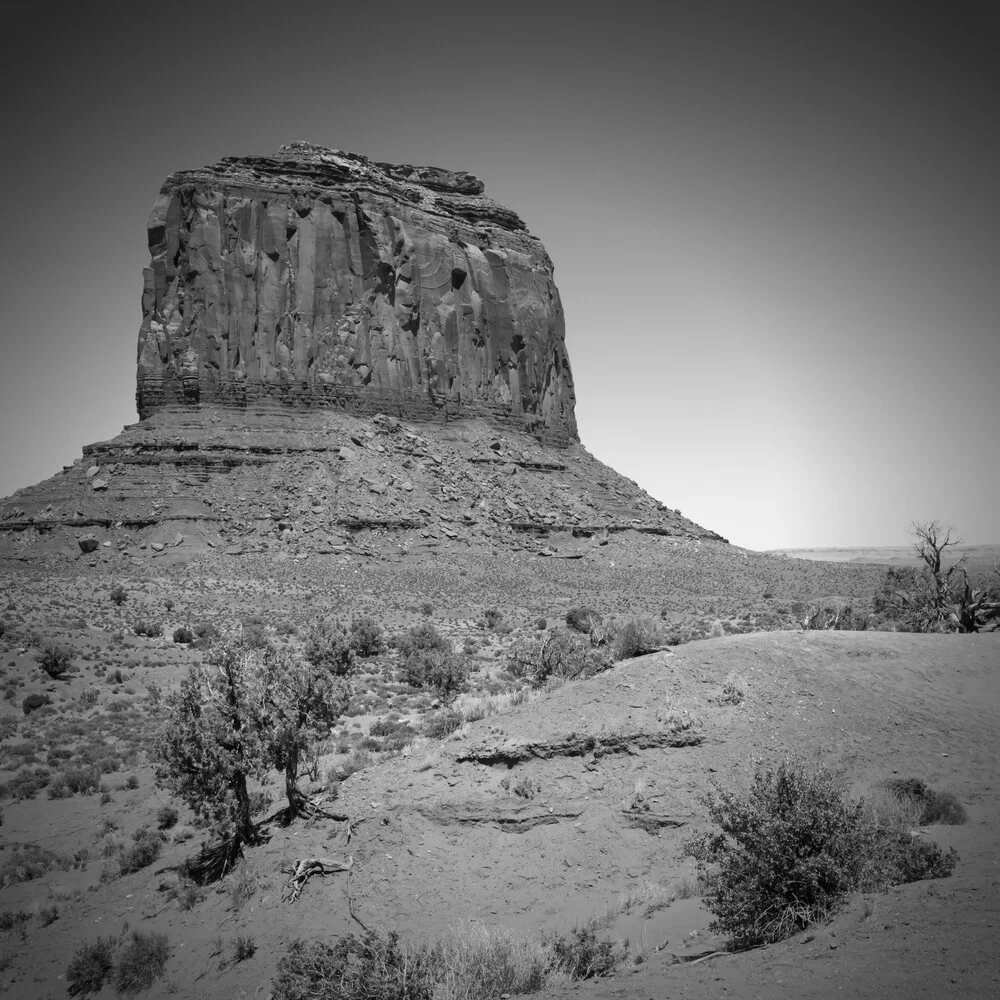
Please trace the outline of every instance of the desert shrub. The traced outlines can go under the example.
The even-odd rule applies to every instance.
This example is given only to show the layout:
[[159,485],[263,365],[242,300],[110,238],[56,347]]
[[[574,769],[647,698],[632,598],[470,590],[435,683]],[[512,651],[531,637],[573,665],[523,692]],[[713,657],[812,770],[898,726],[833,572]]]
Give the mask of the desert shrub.
[[16,846],[0,868],[0,889],[44,876],[47,872],[55,870],[70,870],[73,864],[71,859],[33,843],[26,843]]
[[162,850],[163,840],[159,834],[144,827],[134,832],[132,844],[122,845],[113,834],[106,835],[101,854],[109,858],[102,870],[100,881],[106,883],[140,870],[157,860]]
[[581,606],[569,609],[566,614],[565,620],[568,627],[578,632],[589,634],[594,627],[603,624],[603,616],[595,610]]
[[718,830],[697,835],[686,841],[686,848],[698,863],[699,875],[706,888],[705,904],[715,918],[710,928],[728,935],[732,946],[739,949],[777,941],[829,914],[848,892],[884,886],[892,877],[883,835],[864,821],[863,804],[846,804],[832,775],[822,769],[810,774],[802,766],[785,761],[775,769],[758,766],[749,792],[744,796],[718,789],[704,801]]
[[538,630],[545,630],[547,627],[547,620],[544,618],[538,618],[535,623],[535,628]]
[[503,615],[497,608],[489,608],[484,611],[480,626],[489,630],[495,629],[503,619]]
[[353,618],[350,629],[350,644],[357,656],[364,658],[375,656],[382,652],[384,648],[384,635],[382,627],[372,618],[367,616],[361,616]]
[[135,635],[153,638],[161,637],[163,632],[163,627],[162,623],[153,619],[138,619],[133,624],[133,631]]
[[195,626],[193,631],[196,637],[191,648],[204,649],[210,648],[215,639],[219,637],[219,631],[215,626],[210,623],[200,623]]
[[253,957],[256,951],[256,945],[254,939],[251,937],[238,936],[235,940],[233,948],[233,962],[238,963],[247,960]]
[[612,643],[612,657],[616,662],[656,651],[664,645],[663,635],[657,623],[651,619],[645,618],[627,620],[617,631]]
[[422,623],[412,627],[394,638],[393,643],[404,661],[415,652],[428,650],[451,651],[451,643],[446,637],[442,636],[431,623]]
[[114,983],[118,993],[136,993],[149,989],[156,980],[162,977],[170,949],[167,936],[159,933],[146,933],[134,930],[128,941],[120,950],[116,958],[114,968]]
[[35,659],[46,673],[53,679],[59,679],[68,672],[72,664],[73,650],[67,646],[48,642],[37,655]]
[[417,650],[404,660],[404,675],[406,680],[412,687],[432,689],[443,702],[452,701],[465,684],[468,674],[468,668],[465,662],[449,650]]
[[946,825],[962,825],[968,820],[965,808],[952,792],[939,792],[930,788],[921,779],[911,778],[909,779],[893,779],[885,783],[886,787],[892,794],[901,799],[910,799],[919,806],[920,812],[918,821],[919,825],[941,824]]
[[503,996],[519,996],[540,991],[552,966],[552,952],[539,939],[519,936],[504,928],[493,928],[480,924],[474,924],[461,932],[454,934],[442,944],[443,988],[437,995],[449,998],[475,998],[479,1000],[495,1000]]
[[946,853],[935,843],[904,832],[898,834],[890,841],[891,849],[891,859],[894,870],[892,881],[896,884],[908,883],[925,879],[946,877],[951,875],[958,860],[957,852],[951,847]]
[[0,914],[0,931],[10,931],[30,921],[32,917],[32,913],[25,911],[13,911],[7,910]]
[[557,935],[548,939],[547,943],[553,954],[556,967],[567,973],[572,979],[579,980],[609,975],[624,962],[628,952],[627,942],[623,943],[599,939],[591,927],[575,927],[566,935]]
[[420,610],[423,615],[428,616],[432,615],[434,611],[434,607],[432,603],[428,602],[423,602],[420,606]]
[[260,887],[260,878],[257,872],[243,858],[232,872],[226,886],[233,912],[239,912],[245,904],[251,900]]
[[175,644],[189,644],[195,641],[195,636],[191,629],[184,627],[179,627],[172,633],[172,639]]
[[165,830],[170,829],[175,826],[178,820],[179,816],[177,809],[169,805],[165,805],[157,811],[157,826],[159,830]]
[[128,593],[124,587],[120,584],[116,584],[110,591],[110,600],[117,606],[121,606],[128,600]]
[[50,698],[46,695],[35,693],[25,697],[22,702],[22,711],[25,716],[29,715],[36,710],[51,703]]
[[354,664],[355,650],[345,628],[338,623],[329,623],[323,622],[313,626],[308,634],[305,652],[306,658],[313,666],[327,670],[335,676],[342,677],[351,673]]
[[825,605],[812,608],[804,622],[804,627],[808,630],[827,630],[864,631],[869,629],[872,623],[871,616],[866,612],[856,609],[851,605]]
[[177,899],[179,908],[183,911],[190,911],[204,898],[204,889],[191,879],[183,876],[178,877],[177,883],[168,890],[168,899]]
[[371,724],[369,731],[369,735],[373,737],[380,737],[387,736],[394,732],[398,723],[388,719],[384,719],[380,718]]
[[433,1000],[441,956],[438,950],[401,942],[397,933],[371,930],[361,940],[350,934],[332,945],[325,942],[294,940],[278,962],[276,976],[272,984],[272,997],[276,1000],[300,1000],[305,997],[326,998],[330,1000]]
[[442,739],[462,726],[463,722],[462,713],[451,710],[436,712],[425,720],[421,728],[422,734],[433,739]]
[[101,770],[95,766],[78,766],[68,768],[61,774],[52,779],[52,785],[62,785],[68,790],[69,794],[89,794],[97,791],[101,781]]
[[50,780],[50,772],[45,768],[37,768],[32,771],[28,770],[15,774],[8,782],[0,786],[0,798],[10,798],[16,801],[32,800],[40,790],[46,787]]
[[78,697],[79,702],[82,707],[93,707],[97,702],[100,694],[98,688],[86,688]]
[[79,947],[70,962],[66,972],[68,991],[71,995],[87,994],[100,991],[112,975],[119,943],[114,937],[98,938],[95,943]]
[[613,663],[606,651],[596,648],[586,639],[567,631],[552,631],[545,639],[521,639],[512,644],[508,652],[507,669],[515,677],[528,679],[536,686],[540,686],[553,677],[568,679],[592,675],[607,669]]

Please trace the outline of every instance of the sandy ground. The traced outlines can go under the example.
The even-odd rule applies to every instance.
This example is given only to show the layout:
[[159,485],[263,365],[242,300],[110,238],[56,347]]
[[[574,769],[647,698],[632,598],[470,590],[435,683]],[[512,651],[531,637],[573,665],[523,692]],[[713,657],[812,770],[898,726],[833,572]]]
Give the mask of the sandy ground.
[[[1000,698],[1000,636],[935,636],[886,633],[784,632],[711,639],[620,664],[604,675],[564,686],[517,710],[468,725],[443,743],[417,743],[407,755],[360,772],[342,784],[338,806],[355,819],[349,842],[345,824],[329,822],[275,829],[268,843],[247,853],[255,888],[244,906],[234,907],[230,880],[185,912],[163,892],[172,868],[191,853],[191,845],[171,845],[159,862],[132,876],[97,888],[97,866],[7,888],[0,895],[0,910],[36,907],[59,881],[86,888],[49,927],[33,927],[2,976],[8,996],[62,997],[67,959],[80,944],[128,926],[165,931],[174,949],[165,979],[148,996],[266,997],[276,961],[292,937],[332,937],[360,929],[355,919],[429,939],[474,919],[533,933],[561,929],[616,907],[624,893],[640,893],[647,884],[675,885],[694,872],[679,843],[705,820],[700,795],[714,780],[730,788],[748,779],[754,757],[773,761],[794,753],[836,768],[855,794],[887,776],[916,776],[959,795],[970,813],[967,826],[927,828],[923,835],[958,849],[961,859],[954,876],[852,901],[830,924],[771,948],[689,964],[669,964],[719,947],[698,899],[682,899],[646,920],[638,908],[612,922],[608,933],[627,935],[643,963],[613,979],[550,988],[546,997],[987,997],[1000,995],[997,943],[1000,926],[1000,796],[997,745]],[[5,806],[4,836],[19,841],[30,828],[39,842],[63,848],[92,837],[99,813],[91,798]],[[353,861],[351,874],[311,879],[297,903],[282,902],[283,864],[318,855]],[[255,938],[255,958],[220,970],[217,950],[241,934]],[[127,803],[135,822],[166,800],[145,776]],[[742,686],[746,699],[737,707],[716,701],[727,679]],[[635,803],[648,804],[646,828],[634,823]]]

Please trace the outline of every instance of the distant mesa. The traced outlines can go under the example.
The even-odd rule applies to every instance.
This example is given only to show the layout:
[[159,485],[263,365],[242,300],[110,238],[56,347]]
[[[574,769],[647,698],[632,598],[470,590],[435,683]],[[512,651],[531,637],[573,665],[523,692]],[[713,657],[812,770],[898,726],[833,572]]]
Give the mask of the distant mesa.
[[361,416],[383,413],[410,420],[481,416],[496,424],[524,429],[547,444],[564,445],[577,440],[573,381],[565,343],[564,317],[549,255],[516,214],[486,197],[482,181],[467,172],[373,162],[363,156],[294,141],[272,156],[229,157],[210,167],[174,173],[165,182],[147,223],[151,262],[146,269],[138,350],[137,407],[142,419],[166,407],[211,404],[239,407],[263,403],[338,409]]

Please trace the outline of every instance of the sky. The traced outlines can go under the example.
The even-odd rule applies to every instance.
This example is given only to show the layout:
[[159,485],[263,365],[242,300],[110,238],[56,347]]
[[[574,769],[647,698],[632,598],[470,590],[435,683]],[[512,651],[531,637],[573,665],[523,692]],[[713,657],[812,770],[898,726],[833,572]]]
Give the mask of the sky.
[[1000,6],[966,0],[944,4],[768,2],[551,3],[294,3],[73,4],[8,0],[0,8],[5,39],[0,120],[4,235],[0,263],[0,496],[39,481],[136,420],[134,386],[147,215],[167,174],[232,155],[269,153],[295,138],[391,161],[466,169],[484,179],[487,194],[518,212],[551,253],[565,312],[581,439],[590,452],[690,518],[747,548],[904,545],[912,522],[939,518],[971,543],[1000,543],[1000,112]]

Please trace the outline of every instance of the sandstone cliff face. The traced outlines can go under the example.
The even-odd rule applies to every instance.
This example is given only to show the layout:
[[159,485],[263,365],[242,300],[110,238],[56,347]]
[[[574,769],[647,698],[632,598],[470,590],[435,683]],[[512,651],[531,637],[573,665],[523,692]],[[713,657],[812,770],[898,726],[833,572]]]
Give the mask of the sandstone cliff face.
[[146,271],[138,349],[137,404],[141,418],[180,404],[216,404],[239,407],[269,403],[337,409],[360,416],[384,413],[410,420],[486,417],[491,423],[524,428],[545,444],[567,445],[577,440],[572,377],[565,347],[563,314],[549,255],[514,213],[483,196],[483,182],[470,174],[425,167],[385,164],[304,143],[292,143],[270,157],[227,158],[212,167],[173,174],[166,182],[147,222],[151,262]]

